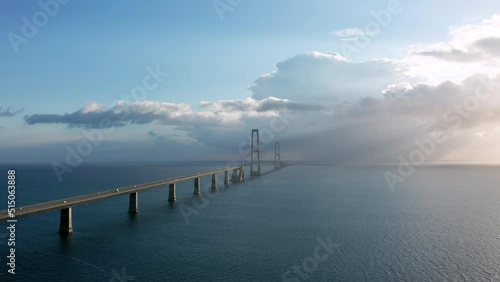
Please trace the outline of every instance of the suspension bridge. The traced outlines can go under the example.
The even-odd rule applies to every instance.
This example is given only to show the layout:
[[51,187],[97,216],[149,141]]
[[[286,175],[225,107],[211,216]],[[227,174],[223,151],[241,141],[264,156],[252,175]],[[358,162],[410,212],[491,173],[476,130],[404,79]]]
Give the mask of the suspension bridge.
[[[257,177],[262,175],[261,168],[261,164],[266,163],[274,163],[274,168],[271,172],[286,166],[281,162],[280,153],[280,147],[279,142],[275,142],[275,150],[274,161],[270,160],[262,161],[260,157],[260,145],[258,129],[252,129],[252,133],[250,151],[250,162],[213,170],[151,182],[128,186],[116,189],[99,192],[30,205],[19,207],[13,209],[0,210],[0,222],[17,222],[18,218],[30,216],[55,210],[60,210],[60,220],[59,233],[66,234],[73,232],[72,208],[73,207],[128,194],[129,196],[129,203],[128,212],[132,214],[138,213],[139,209],[139,204],[138,193],[145,190],[150,189],[168,186],[168,202],[176,202],[176,184],[180,182],[189,181],[193,181],[194,185],[193,194],[200,195],[201,177],[211,177],[211,189],[216,190],[218,186],[217,183],[217,174],[224,174],[223,185],[228,186],[230,182],[236,183],[245,181],[245,166],[250,166],[250,177]],[[231,177],[228,176],[231,171]]]

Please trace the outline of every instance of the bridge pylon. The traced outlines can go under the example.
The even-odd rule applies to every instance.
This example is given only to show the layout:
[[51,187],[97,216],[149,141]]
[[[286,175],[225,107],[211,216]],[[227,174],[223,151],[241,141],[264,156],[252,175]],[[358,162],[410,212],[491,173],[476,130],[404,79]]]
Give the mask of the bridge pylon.
[[[251,142],[251,159],[250,172],[250,176],[257,176],[261,175],[260,156],[260,150],[259,133],[258,129],[252,129]],[[254,167],[255,166],[258,168],[254,169]]]
[[280,153],[280,144],[277,140],[277,142],[275,142],[275,169],[277,169],[281,166]]

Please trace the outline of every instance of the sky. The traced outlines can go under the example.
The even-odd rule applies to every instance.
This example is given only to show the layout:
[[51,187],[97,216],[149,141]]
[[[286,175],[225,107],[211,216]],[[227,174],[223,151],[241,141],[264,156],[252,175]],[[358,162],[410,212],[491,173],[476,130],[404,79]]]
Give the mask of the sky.
[[101,1],[53,0],[25,1],[5,0],[0,3],[0,98],[0,163],[31,162],[58,162],[69,165],[85,162],[120,161],[245,160],[248,156],[248,144],[252,127],[260,130],[264,158],[274,159],[274,141],[280,141],[283,159],[316,161],[345,164],[389,164],[403,161],[496,163],[500,158],[500,23],[500,1],[468,1],[392,0],[360,1],[297,0]]

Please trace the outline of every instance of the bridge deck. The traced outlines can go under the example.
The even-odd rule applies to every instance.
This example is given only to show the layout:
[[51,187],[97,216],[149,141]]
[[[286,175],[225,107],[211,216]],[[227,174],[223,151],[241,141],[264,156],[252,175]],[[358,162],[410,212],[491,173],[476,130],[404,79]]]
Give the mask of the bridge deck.
[[[235,166],[220,169],[199,173],[173,178],[166,179],[147,183],[141,184],[110,190],[89,194],[67,198],[36,204],[15,208],[15,219],[22,217],[50,211],[54,210],[58,210],[85,204],[113,197],[115,197],[148,189],[159,187],[175,183],[223,172],[241,168],[245,165],[239,165]],[[0,210],[0,223],[10,219],[8,212],[8,210]]]

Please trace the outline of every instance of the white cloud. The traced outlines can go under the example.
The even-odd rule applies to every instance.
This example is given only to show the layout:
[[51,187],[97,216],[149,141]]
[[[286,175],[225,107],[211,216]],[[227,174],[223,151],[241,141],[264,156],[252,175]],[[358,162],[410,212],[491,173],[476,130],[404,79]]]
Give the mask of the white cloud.
[[[292,123],[293,128],[281,137],[282,141],[303,154],[302,156],[342,163],[376,163],[397,162],[398,155],[416,149],[416,140],[423,140],[430,137],[438,128],[447,131],[448,139],[445,144],[436,147],[436,151],[427,159],[431,161],[452,160],[472,160],[491,161],[496,159],[495,155],[500,151],[500,145],[495,143],[500,134],[481,134],[481,138],[477,138],[477,132],[493,132],[500,118],[500,76],[494,79],[477,75],[468,78],[460,83],[445,82],[437,85],[432,85],[419,83],[413,84],[406,83],[389,86],[385,91],[385,98],[364,98],[355,103],[332,105],[330,115],[325,112],[305,116],[301,115]],[[469,110],[477,92],[492,94],[485,100],[480,100],[476,108]],[[486,141],[490,146],[481,150],[490,152],[474,156],[471,152]]]
[[202,108],[206,108],[218,112],[224,111],[227,112],[243,112],[247,114],[252,112],[257,113],[273,112],[294,111],[306,111],[323,110],[325,107],[318,103],[313,103],[295,102],[288,99],[283,99],[272,97],[268,97],[262,100],[258,100],[251,98],[232,100],[225,100],[213,102],[203,101],[199,104]]
[[403,76],[398,64],[390,60],[382,59],[359,63],[349,63],[341,56],[337,54],[328,54],[317,52],[312,52],[295,56],[277,64],[277,70],[259,77],[249,89],[253,92],[253,99],[263,99],[271,96],[284,99],[291,99],[297,101],[311,101],[321,102],[326,101],[330,102],[355,101],[362,97],[368,96],[375,97],[380,96],[380,92],[390,84],[407,81],[411,78]]
[[382,94],[389,96],[406,96],[409,91],[413,90],[413,86],[410,83],[406,82],[402,82],[404,83],[392,84],[387,87],[387,88],[382,91]]
[[279,115],[280,113],[292,111],[320,111],[324,109],[323,105],[315,103],[296,102],[286,99],[268,97],[261,100],[249,98],[244,99],[224,100],[212,102],[208,101],[202,101],[199,106],[209,110],[203,111],[193,111],[190,105],[147,100],[130,103],[120,101],[110,109],[106,109],[94,102],[87,105],[81,109],[74,112],[61,115],[49,114],[34,114],[25,117],[26,123],[31,125],[36,124],[65,124],[71,127],[86,127],[90,128],[109,127],[120,127],[130,124],[141,124],[158,123],[166,125],[217,127],[240,124],[244,118],[265,118]]
[[90,103],[83,108],[72,113],[67,113],[63,115],[47,114],[35,114],[24,117],[27,124],[48,124],[55,123],[66,124],[70,126],[83,127],[96,127],[123,126],[129,123],[136,124],[145,124],[155,122],[159,122],[165,124],[180,124],[187,123],[207,125],[221,123],[230,123],[234,121],[228,116],[218,115],[212,112],[194,112],[189,105],[146,100],[131,103],[127,103],[120,101],[115,105],[109,109],[105,109],[95,103]]
[[500,66],[500,15],[494,15],[490,18],[484,20],[480,23],[475,25],[467,25],[449,28],[449,40],[430,44],[417,44],[410,47],[409,54],[400,61],[408,76],[424,79],[428,82],[436,84],[443,81],[450,80],[457,82],[476,73],[485,73],[491,75],[496,75]]
[[88,103],[82,110],[82,113],[101,112],[104,108],[104,106],[99,104],[95,102],[90,102],[92,103]]

